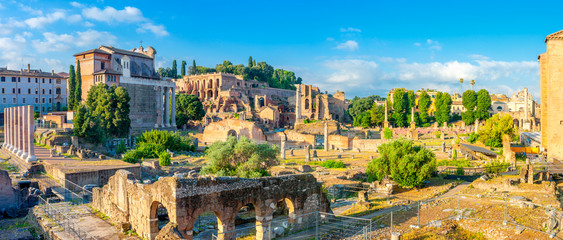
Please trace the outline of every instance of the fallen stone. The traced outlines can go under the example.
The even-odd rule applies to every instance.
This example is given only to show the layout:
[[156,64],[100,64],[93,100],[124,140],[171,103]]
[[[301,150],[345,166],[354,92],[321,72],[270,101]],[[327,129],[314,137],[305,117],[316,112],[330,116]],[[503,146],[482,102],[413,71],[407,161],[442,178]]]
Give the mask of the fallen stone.
[[311,172],[314,170],[308,165],[302,165],[298,167],[298,170],[302,172]]

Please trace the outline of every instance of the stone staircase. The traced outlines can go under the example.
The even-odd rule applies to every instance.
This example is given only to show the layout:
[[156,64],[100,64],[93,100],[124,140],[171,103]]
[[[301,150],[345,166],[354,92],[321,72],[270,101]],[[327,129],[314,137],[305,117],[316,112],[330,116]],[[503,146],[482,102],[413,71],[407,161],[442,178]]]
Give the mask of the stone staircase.
[[8,161],[13,166],[17,167],[20,172],[26,172],[33,173],[45,171],[43,165],[38,162],[29,163],[22,159],[18,157],[13,153],[1,146],[0,150],[0,154],[4,156]]

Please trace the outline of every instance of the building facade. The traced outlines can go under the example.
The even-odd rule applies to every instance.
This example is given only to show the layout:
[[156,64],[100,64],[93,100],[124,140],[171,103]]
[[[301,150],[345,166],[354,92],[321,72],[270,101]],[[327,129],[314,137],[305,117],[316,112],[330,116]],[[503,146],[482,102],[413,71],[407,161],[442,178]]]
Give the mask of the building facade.
[[126,89],[131,99],[130,104],[131,133],[136,134],[148,130],[156,128],[163,128],[174,129],[176,125],[175,116],[175,83],[167,79],[162,79],[155,71],[154,57],[156,54],[155,48],[149,47],[145,50],[142,46],[137,49],[125,50],[109,46],[101,46],[98,48],[79,53],[74,55],[76,60],[80,64],[82,81],[82,100],[86,99],[88,91],[96,84],[102,84],[119,86]]
[[545,40],[546,46],[546,52],[538,56],[538,60],[540,64],[541,103],[541,144],[547,151],[549,159],[556,160],[563,160],[563,80],[563,30],[547,36]]
[[27,69],[15,70],[10,70],[6,68],[0,68],[0,110],[3,114],[4,108],[28,105],[34,106],[34,111],[42,113],[53,111],[60,111],[67,107],[67,79],[53,72],[44,72],[41,70],[31,69],[29,63]]

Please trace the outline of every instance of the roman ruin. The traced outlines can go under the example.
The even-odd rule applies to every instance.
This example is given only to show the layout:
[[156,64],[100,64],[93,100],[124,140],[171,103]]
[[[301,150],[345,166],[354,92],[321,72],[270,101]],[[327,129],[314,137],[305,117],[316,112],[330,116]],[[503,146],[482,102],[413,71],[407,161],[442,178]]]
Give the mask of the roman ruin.
[[2,146],[14,155],[13,156],[17,157],[25,162],[30,163],[37,161],[35,154],[33,140],[34,129],[33,110],[33,106],[29,105],[29,106],[6,108],[6,114],[4,115],[5,129],[5,138],[6,140]]

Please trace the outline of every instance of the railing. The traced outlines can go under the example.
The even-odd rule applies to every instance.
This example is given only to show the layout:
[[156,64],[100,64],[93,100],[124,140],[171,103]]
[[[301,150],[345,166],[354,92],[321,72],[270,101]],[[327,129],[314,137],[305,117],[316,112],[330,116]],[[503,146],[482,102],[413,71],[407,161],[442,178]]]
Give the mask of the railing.
[[60,227],[67,233],[75,239],[96,240],[97,238],[93,236],[86,231],[80,228],[80,226],[76,224],[77,219],[72,217],[72,205],[65,203],[61,203],[53,204],[49,203],[45,198],[39,197],[39,206],[43,211],[46,216]]

